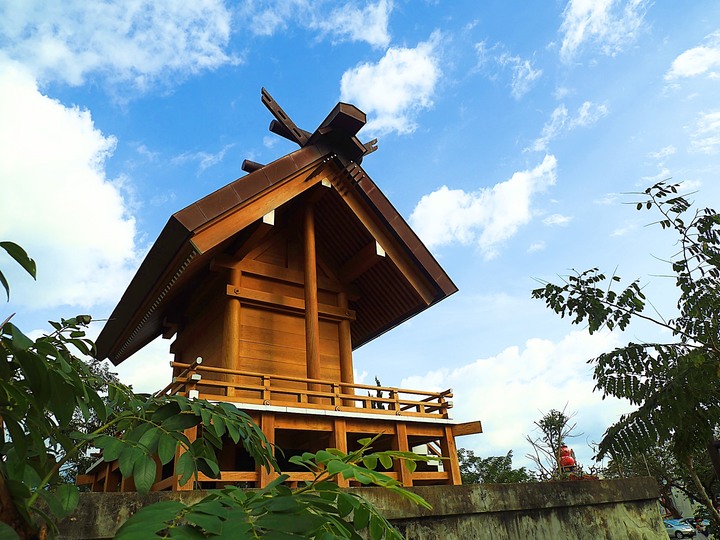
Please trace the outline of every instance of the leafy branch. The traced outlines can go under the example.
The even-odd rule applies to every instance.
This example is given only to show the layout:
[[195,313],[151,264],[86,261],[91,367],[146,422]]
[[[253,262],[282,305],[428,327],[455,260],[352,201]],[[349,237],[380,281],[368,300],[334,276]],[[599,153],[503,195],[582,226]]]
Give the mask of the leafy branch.
[[348,454],[332,448],[290,457],[289,461],[313,473],[314,478],[294,490],[284,485],[289,475],[281,474],[265,487],[256,491],[248,491],[232,486],[214,492],[197,503],[190,505],[175,501],[157,504],[143,509],[129,519],[117,532],[116,539],[134,539],[140,534],[163,538],[325,538],[362,539],[358,531],[367,530],[372,540],[398,540],[403,537],[369,502],[357,493],[340,489],[335,480],[339,477],[366,485],[380,486],[426,508],[431,508],[421,496],[402,488],[400,483],[377,469],[378,465],[385,469],[390,469],[395,461],[401,460],[409,470],[414,470],[417,461],[433,461],[438,458],[417,455],[409,452],[392,451],[370,452],[376,438],[360,440],[361,448]]
[[[568,315],[574,325],[586,322],[590,334],[602,328],[625,330],[632,320],[641,319],[672,332],[675,341],[668,343],[631,343],[588,360],[594,367],[595,388],[605,395],[629,400],[638,409],[623,416],[607,430],[598,447],[598,458],[607,455],[630,458],[665,443],[680,463],[688,463],[692,456],[703,453],[715,436],[720,415],[720,214],[709,207],[689,214],[692,204],[685,196],[678,195],[679,184],[660,182],[640,193],[645,199],[635,204],[638,210],[656,210],[662,218],[654,223],[677,235],[678,250],[669,262],[678,292],[677,317],[667,320],[644,315],[646,299],[637,279],[617,294],[611,287],[621,279],[613,274],[610,280],[596,268],[570,276],[560,285],[549,283],[532,291],[533,298],[544,300],[546,305],[562,317]],[[720,518],[715,511],[712,515],[720,526]],[[705,505],[710,498],[706,494],[701,500]]]

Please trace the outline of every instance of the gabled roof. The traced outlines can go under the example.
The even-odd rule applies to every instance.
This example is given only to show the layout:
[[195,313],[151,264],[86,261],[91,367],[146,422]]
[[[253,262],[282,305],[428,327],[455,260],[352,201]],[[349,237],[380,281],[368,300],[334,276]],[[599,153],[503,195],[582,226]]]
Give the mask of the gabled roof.
[[[317,244],[327,262],[359,292],[351,298],[350,307],[356,311],[356,319],[351,326],[353,348],[358,347],[456,291],[456,287],[426,248],[360,165],[363,156],[375,150],[374,141],[364,146],[355,135],[365,122],[365,115],[354,106],[340,103],[312,135],[297,128],[263,89],[263,99],[276,117],[284,121],[271,123],[271,130],[297,142],[302,148],[266,165],[252,164],[245,169],[253,171],[183,209],[171,217],[135,275],[97,340],[97,356],[118,364],[168,329],[167,314],[187,290],[197,285],[210,271],[211,262],[218,256],[235,249],[270,211],[285,208],[328,185],[315,204]],[[376,242],[388,255],[365,266],[356,264]],[[362,270],[348,273],[350,267]]]

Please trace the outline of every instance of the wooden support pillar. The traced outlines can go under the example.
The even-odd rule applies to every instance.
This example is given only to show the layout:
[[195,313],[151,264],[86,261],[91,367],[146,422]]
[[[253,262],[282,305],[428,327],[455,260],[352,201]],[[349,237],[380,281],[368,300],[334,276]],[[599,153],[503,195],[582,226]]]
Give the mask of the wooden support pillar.
[[[393,442],[393,449],[403,452],[408,452],[409,449],[406,424],[400,421],[396,423],[395,438]],[[399,460],[395,462],[394,467],[398,479],[404,486],[409,487],[413,485],[412,476],[403,461]]]
[[[241,317],[241,302],[238,297],[227,295],[226,300],[223,327],[223,333],[222,356],[220,367],[231,369],[237,369],[239,356]],[[241,271],[235,267],[228,270],[228,284],[239,289],[241,286]],[[233,376],[221,373],[220,378],[229,383],[235,382]],[[234,388],[231,383],[226,390],[226,395],[234,395]]]
[[453,485],[461,485],[462,483],[458,457],[454,434],[451,426],[444,426],[444,435],[440,442],[443,457],[446,457],[450,459],[443,460],[444,467],[449,473],[448,484]]
[[[344,319],[339,322],[339,350],[340,372],[341,382],[352,384],[354,383],[354,376],[352,360],[352,348],[350,328],[350,320]],[[339,308],[348,309],[348,301],[346,292],[341,292],[338,296]],[[353,392],[352,386],[342,386],[342,394],[348,394]],[[354,406],[354,400],[347,399],[342,403],[347,406]]]
[[[342,418],[334,418],[333,431],[331,437],[330,446],[339,450],[344,453],[348,453],[347,438],[347,429],[346,420]],[[336,480],[339,487],[349,487],[349,480],[343,478],[340,474],[336,479]]]
[[[180,457],[185,452],[179,445],[176,449],[173,475],[172,491],[188,491],[194,489],[195,479],[194,477],[188,480],[185,484],[181,485],[179,482],[180,478],[176,466]],[[191,445],[197,438],[198,426],[194,426],[185,430],[184,433]]]
[[[264,412],[261,414],[259,424],[261,429],[271,446],[270,445],[271,452],[274,447],[275,439],[275,414],[271,412]],[[272,468],[270,472],[264,467],[257,465],[257,471],[259,482],[257,486],[259,488],[264,487],[278,475]]]
[[[317,268],[315,238],[314,211],[313,205],[309,204],[305,207],[304,218],[304,273],[306,353],[307,377],[311,379],[320,379],[320,345],[319,322],[317,278]],[[316,391],[320,389],[317,384],[310,384],[308,389]],[[315,403],[320,401],[316,398],[311,397],[310,402]]]

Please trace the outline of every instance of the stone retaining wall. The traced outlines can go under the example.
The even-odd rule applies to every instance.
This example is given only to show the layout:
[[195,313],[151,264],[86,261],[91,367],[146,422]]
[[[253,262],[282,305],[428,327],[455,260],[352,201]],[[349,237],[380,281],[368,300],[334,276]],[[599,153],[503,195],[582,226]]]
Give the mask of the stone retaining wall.
[[[490,539],[495,540],[576,540],[581,539],[664,540],[668,537],[660,517],[657,501],[658,489],[652,477],[620,480],[559,482],[529,484],[487,484],[460,486],[435,486],[410,488],[430,502],[432,510],[417,507],[410,502],[380,488],[356,488],[359,492],[373,503],[412,540]],[[192,502],[202,498],[203,492],[158,492],[142,497],[132,493],[84,493],[76,512],[61,524],[61,539],[109,539],[121,524],[142,506],[161,500],[176,499]]]

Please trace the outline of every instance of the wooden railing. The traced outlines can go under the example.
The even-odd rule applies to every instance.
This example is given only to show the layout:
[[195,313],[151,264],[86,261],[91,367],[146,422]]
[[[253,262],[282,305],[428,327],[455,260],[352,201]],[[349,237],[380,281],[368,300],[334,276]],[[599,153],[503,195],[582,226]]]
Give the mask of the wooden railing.
[[451,389],[440,392],[433,392],[314,379],[249,372],[202,365],[202,359],[198,358],[193,364],[171,362],[171,366],[179,372],[172,382],[155,395],[174,394],[178,393],[207,399],[247,403],[368,413],[383,415],[414,416],[429,418],[448,418],[452,402],[447,400],[453,396]]

